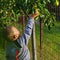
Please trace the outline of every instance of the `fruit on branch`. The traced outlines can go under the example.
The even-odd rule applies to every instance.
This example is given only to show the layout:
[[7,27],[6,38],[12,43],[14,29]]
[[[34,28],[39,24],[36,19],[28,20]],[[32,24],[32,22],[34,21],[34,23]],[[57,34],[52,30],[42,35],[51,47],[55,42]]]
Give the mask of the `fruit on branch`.
[[39,9],[36,4],[33,6],[33,8],[35,12],[35,13],[39,13]]
[[51,0],[51,3],[56,6],[59,6],[59,0]]
[[59,6],[59,0],[56,0],[56,6]]
[[34,10],[37,12],[35,13],[39,13],[39,9]]

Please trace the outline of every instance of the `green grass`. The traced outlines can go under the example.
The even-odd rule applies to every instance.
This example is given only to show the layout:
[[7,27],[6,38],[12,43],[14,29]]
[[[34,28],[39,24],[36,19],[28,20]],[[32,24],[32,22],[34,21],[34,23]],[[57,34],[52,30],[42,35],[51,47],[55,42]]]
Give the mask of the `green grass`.
[[[60,22],[56,22],[55,25],[55,27],[51,28],[50,32],[47,28],[48,27],[43,27],[43,40],[41,41],[43,41],[42,45],[42,49],[43,55],[42,54],[43,60],[60,60],[60,56],[59,58],[60,54]],[[38,25],[36,25],[36,41],[37,55],[37,60],[40,60],[40,26]],[[2,31],[1,33],[2,30],[0,28],[0,60],[6,60],[5,59],[5,50],[4,52],[5,46],[5,42],[3,41],[5,41],[2,36]],[[32,56],[33,58],[32,53],[32,41],[31,43],[32,40],[30,38],[29,44],[29,48],[31,55],[31,60],[32,60]],[[19,28],[19,27],[18,26],[18,28]],[[2,58],[3,56],[3,59]]]
[[[50,31],[46,28],[48,27],[43,27],[43,38],[42,42],[43,40],[42,46],[43,56],[42,54],[43,60],[60,60],[60,56],[59,58],[60,54],[60,23],[58,22],[56,22],[54,27],[52,27]],[[40,51],[39,42],[40,44],[39,37],[40,37],[39,34],[40,34],[39,31],[40,30],[38,25],[36,28],[36,35],[37,39],[36,37],[37,45],[37,57],[38,55],[37,60],[40,60],[39,56],[40,58],[40,56],[39,53],[40,53],[39,49]]]

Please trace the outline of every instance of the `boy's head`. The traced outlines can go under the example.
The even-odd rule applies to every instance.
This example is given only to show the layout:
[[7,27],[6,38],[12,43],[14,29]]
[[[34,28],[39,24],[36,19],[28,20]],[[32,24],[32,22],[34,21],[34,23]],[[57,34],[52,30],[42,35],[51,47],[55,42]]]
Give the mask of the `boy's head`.
[[12,26],[8,26],[6,29],[7,35],[10,40],[15,41],[17,38],[18,40],[19,35],[20,37],[20,32],[19,31],[16,27]]

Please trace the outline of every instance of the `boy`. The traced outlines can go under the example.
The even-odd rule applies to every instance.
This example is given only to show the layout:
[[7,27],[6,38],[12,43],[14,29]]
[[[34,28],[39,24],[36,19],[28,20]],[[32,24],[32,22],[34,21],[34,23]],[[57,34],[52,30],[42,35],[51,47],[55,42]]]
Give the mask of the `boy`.
[[[6,60],[16,60],[16,58],[18,58],[18,60],[30,60],[30,54],[27,46],[28,45],[28,41],[30,37],[32,32],[32,29],[34,24],[34,19],[36,17],[39,15],[39,13],[32,14],[29,17],[29,19],[23,34],[22,34],[22,36],[20,35],[20,32],[14,26],[9,26],[9,27],[7,27],[6,32],[7,32],[8,37],[11,41],[8,43],[8,45],[6,46]],[[16,50],[20,51],[19,52],[18,55],[16,56]],[[19,43],[17,44],[17,43]],[[18,45],[18,44],[20,44]]]

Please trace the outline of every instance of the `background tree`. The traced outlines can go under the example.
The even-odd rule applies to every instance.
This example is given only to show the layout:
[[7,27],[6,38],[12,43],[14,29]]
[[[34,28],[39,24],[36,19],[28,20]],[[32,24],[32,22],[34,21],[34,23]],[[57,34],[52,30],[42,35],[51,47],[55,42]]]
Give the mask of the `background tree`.
[[[39,11],[40,12],[40,16],[42,19],[45,25],[49,27],[49,28],[53,25],[55,24],[53,23],[55,19],[53,15],[55,14],[50,14],[47,8],[46,7],[47,3],[55,3],[57,0],[51,1],[53,0],[42,0],[44,1],[40,0],[35,0],[37,1],[31,0],[8,0],[10,1],[6,0],[0,0],[0,18],[1,16],[0,21],[1,26],[6,24],[7,26],[9,22],[13,21],[17,21],[18,19],[17,18],[20,13],[20,15],[23,14],[28,16],[30,14],[35,12],[36,10],[36,12]],[[58,1],[58,2],[59,2],[60,1]]]

